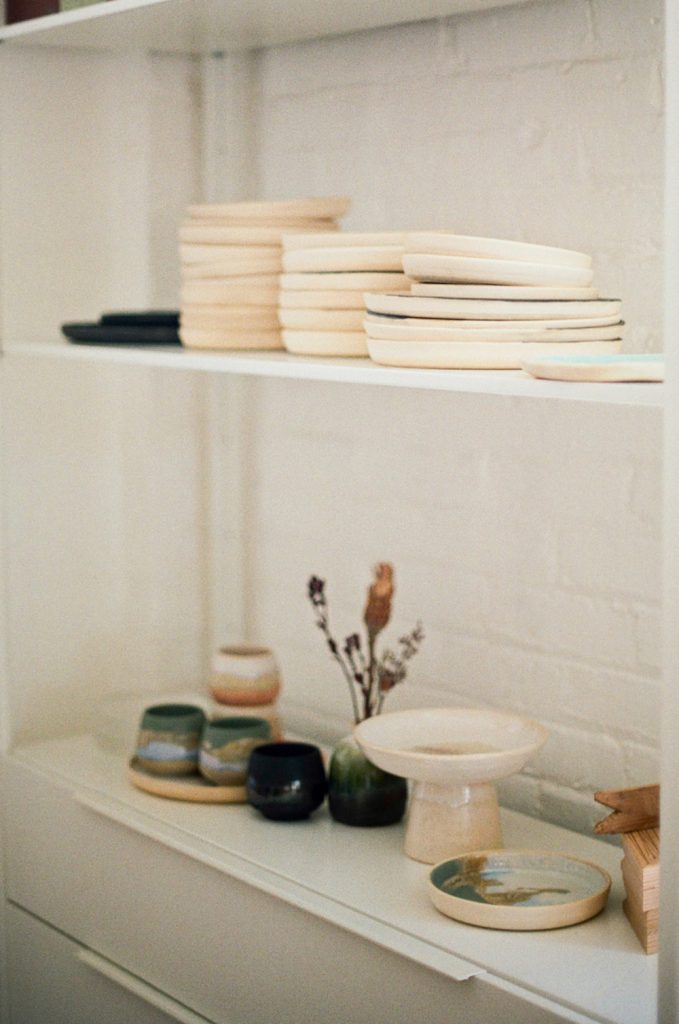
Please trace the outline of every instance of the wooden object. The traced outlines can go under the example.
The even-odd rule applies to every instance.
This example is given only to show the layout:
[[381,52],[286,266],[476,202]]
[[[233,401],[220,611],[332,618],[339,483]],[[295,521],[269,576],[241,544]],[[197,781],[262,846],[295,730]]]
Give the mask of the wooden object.
[[659,785],[648,786],[608,791],[600,791],[594,794],[594,799],[604,806],[612,809],[613,813],[595,825],[595,834],[638,833],[644,830],[656,829],[659,824]]
[[658,948],[659,882],[660,867],[659,862],[659,830],[655,828],[623,833],[622,840],[624,855],[621,867],[626,893],[623,909],[645,951],[649,954],[657,952]]
[[175,800],[202,803],[247,803],[245,786],[222,786],[213,784],[198,774],[180,777],[164,777],[154,776],[144,771],[136,762],[136,758],[132,758],[128,766],[128,779],[135,787],[153,795]]

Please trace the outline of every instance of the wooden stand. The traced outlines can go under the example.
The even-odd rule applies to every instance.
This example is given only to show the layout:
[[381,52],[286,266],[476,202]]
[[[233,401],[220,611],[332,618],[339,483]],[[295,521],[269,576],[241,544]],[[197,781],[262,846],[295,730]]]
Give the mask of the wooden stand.
[[655,953],[658,949],[659,879],[659,829],[655,828],[641,831],[630,832],[622,835],[624,857],[621,864],[626,893],[623,909],[646,953]]

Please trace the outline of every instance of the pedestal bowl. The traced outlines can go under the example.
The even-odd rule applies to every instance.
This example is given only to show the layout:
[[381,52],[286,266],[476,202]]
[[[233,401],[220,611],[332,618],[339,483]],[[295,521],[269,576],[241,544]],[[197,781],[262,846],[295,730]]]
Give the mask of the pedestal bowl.
[[435,863],[455,854],[502,847],[502,836],[495,782],[519,771],[544,744],[548,736],[547,730],[536,721],[517,715],[494,710],[458,708],[409,710],[384,714],[367,719],[355,727],[354,736],[367,758],[383,770],[413,780],[404,850],[409,857],[427,863]]

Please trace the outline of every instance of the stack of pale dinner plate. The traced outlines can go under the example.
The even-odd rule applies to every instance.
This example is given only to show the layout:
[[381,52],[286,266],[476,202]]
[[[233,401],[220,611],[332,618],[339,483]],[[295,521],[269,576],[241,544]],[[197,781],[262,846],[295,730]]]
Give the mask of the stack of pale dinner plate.
[[366,296],[366,328],[370,357],[378,363],[397,366],[467,369],[517,369],[530,357],[577,352],[581,355],[612,354],[620,351],[623,323],[620,318],[621,301],[601,298],[593,283],[592,258],[585,254],[541,245],[442,233],[416,233],[406,236],[403,265],[406,274],[413,282],[410,290],[392,294],[374,291]]
[[178,233],[181,264],[180,339],[186,347],[212,349],[278,349],[283,348],[277,312],[280,274],[282,267],[282,237],[289,232],[326,233],[337,230],[337,219],[347,211],[350,200],[340,197],[291,200],[192,205]]
[[364,295],[367,291],[379,290],[385,293],[406,288],[409,283],[402,268],[404,235],[396,232],[288,235],[283,240],[283,267],[279,311],[283,342],[287,350],[296,354],[322,356],[368,356],[364,321],[366,314]]

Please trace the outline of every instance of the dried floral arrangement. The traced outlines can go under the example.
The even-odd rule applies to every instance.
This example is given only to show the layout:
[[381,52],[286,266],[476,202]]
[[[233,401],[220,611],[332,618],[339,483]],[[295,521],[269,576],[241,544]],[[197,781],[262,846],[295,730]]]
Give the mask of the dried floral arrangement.
[[351,633],[340,647],[330,632],[324,580],[314,575],[308,580],[308,594],[316,619],[316,623],[323,633],[332,656],[337,661],[348,684],[352,702],[355,723],[380,713],[386,696],[393,687],[405,679],[407,672],[407,663],[417,652],[424,637],[423,627],[419,621],[411,632],[398,638],[398,650],[385,649],[378,655],[376,651],[376,639],[389,622],[394,591],[394,572],[391,563],[381,562],[375,568],[373,581],[369,588],[363,619],[366,634],[364,646],[358,633]]

